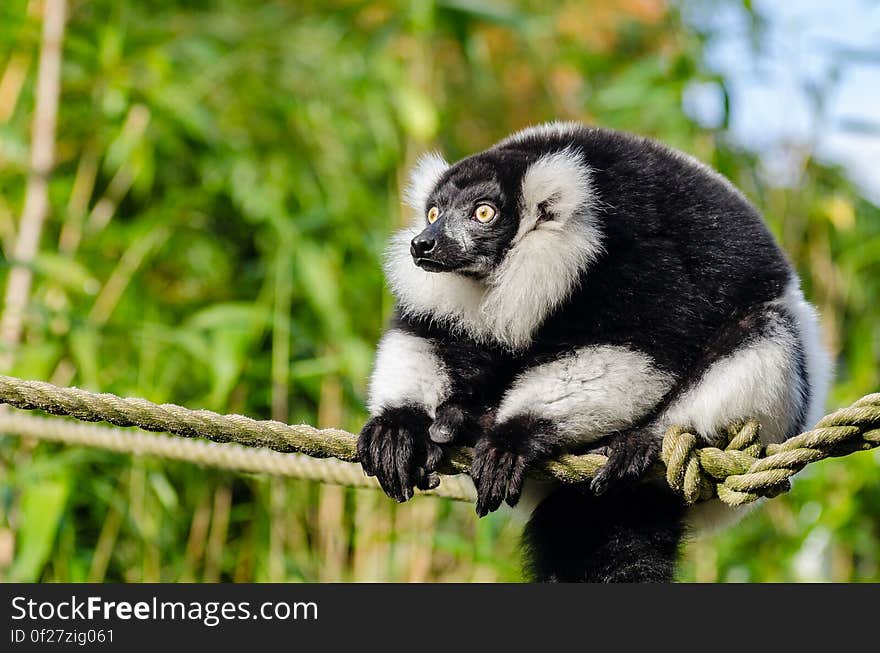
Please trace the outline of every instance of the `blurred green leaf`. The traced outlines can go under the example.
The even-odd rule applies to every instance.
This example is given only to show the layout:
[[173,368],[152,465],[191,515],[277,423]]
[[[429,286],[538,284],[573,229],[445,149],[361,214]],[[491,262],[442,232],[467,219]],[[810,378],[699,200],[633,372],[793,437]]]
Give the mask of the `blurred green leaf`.
[[51,554],[54,540],[64,514],[64,510],[71,488],[70,477],[61,476],[26,485],[22,490],[20,500],[21,518],[22,522],[18,534],[17,551],[10,573],[11,578],[16,582],[35,582],[40,579],[43,569]]

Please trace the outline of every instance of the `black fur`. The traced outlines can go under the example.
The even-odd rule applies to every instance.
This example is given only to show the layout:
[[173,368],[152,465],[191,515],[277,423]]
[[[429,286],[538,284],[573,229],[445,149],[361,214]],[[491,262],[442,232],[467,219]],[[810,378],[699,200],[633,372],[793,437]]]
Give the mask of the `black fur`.
[[439,444],[445,444],[453,442],[460,444],[475,444],[482,430],[476,416],[482,411],[462,397],[452,397],[438,406],[434,420],[429,429],[429,436],[431,440]]
[[646,471],[660,456],[660,441],[655,435],[637,426],[617,434],[610,436],[604,450],[609,459],[591,481],[590,488],[597,496],[603,494],[611,488],[634,484],[640,481]]
[[[438,242],[425,268],[482,277],[502,261],[519,226],[519,196],[524,172],[541,156],[567,148],[576,150],[591,172],[591,207],[602,236],[602,253],[582,274],[570,298],[548,315],[522,351],[478,341],[436,322],[431,316],[413,316],[400,306],[391,327],[430,340],[452,382],[451,398],[438,408],[435,423],[420,408],[392,408],[368,422],[358,447],[366,472],[376,474],[386,493],[400,501],[410,497],[413,489],[435,481],[441,443],[460,442],[476,445],[473,477],[478,490],[477,512],[481,515],[519,499],[526,466],[558,454],[563,445],[551,423],[525,416],[494,426],[494,410],[518,373],[582,347],[616,344],[645,354],[674,379],[674,386],[651,412],[605,443],[610,462],[589,487],[560,488],[539,506],[525,534],[536,580],[670,580],[682,526],[683,506],[667,492],[635,483],[659,453],[657,434],[650,428],[654,419],[712,365],[763,332],[776,301],[795,274],[756,210],[731,186],[656,142],[613,131],[585,127],[555,135],[542,134],[505,142],[450,166],[429,195],[424,210],[438,205],[441,217],[422,234]],[[474,207],[487,201],[499,212],[490,229],[472,219]],[[453,241],[455,231],[466,231],[471,245],[465,251]],[[540,220],[553,220],[552,205],[541,205]],[[799,367],[806,374],[802,351]]]
[[[486,197],[499,205],[499,223],[486,231],[479,245],[486,256],[500,261],[517,226],[517,192],[528,165],[547,153],[574,145],[592,170],[593,202],[604,209],[595,212],[602,232],[604,254],[585,271],[572,297],[546,319],[527,351],[512,353],[501,347],[487,347],[435,324],[430,317],[397,316],[394,325],[435,341],[448,369],[461,373],[466,392],[491,405],[500,393],[496,379],[507,379],[523,369],[557,357],[559,352],[596,344],[624,345],[648,354],[660,368],[683,380],[734,350],[754,330],[752,323],[739,321],[780,296],[794,273],[757,211],[733,188],[681,159],[659,143],[613,131],[586,127],[572,135],[512,142],[460,161],[448,170],[427,202],[429,207],[461,194],[467,208]],[[468,180],[478,180],[475,192],[468,192]],[[488,177],[494,180],[490,186],[481,181]]]
[[538,582],[668,582],[673,581],[676,557],[684,531],[683,520],[686,506],[667,488],[647,483],[597,496],[585,485],[559,487],[537,507],[525,529],[523,540],[526,572],[530,580]]
[[382,414],[373,418],[363,427],[358,442],[358,455],[365,473],[376,477],[386,494],[400,502],[410,499],[413,494],[413,488],[426,489],[435,488],[440,481],[435,472],[442,459],[442,451],[438,445],[430,440],[427,434],[431,419],[424,410],[410,406],[385,409]]
[[491,427],[476,444],[471,474],[478,491],[476,511],[480,517],[498,509],[504,500],[511,506],[515,506],[521,495],[527,467],[537,461],[548,459],[560,452],[563,444],[551,422],[527,416],[522,416],[507,420]]

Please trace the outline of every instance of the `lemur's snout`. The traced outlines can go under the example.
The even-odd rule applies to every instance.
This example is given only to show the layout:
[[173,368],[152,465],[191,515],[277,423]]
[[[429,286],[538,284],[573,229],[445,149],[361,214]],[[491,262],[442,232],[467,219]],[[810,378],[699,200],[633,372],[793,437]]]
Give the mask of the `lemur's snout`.
[[435,250],[437,242],[435,238],[421,234],[411,241],[411,253],[414,258],[423,258]]

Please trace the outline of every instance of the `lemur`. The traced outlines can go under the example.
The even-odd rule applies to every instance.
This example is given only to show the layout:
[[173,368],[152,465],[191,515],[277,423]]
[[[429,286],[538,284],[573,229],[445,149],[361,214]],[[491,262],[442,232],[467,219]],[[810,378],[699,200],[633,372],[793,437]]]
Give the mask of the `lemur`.
[[[423,156],[413,170],[405,199],[415,212],[413,223],[392,237],[384,269],[397,306],[391,323],[379,344],[369,389],[369,420],[359,436],[358,455],[366,474],[375,475],[387,494],[400,502],[412,497],[414,488],[435,488],[445,446],[453,443],[475,447],[472,471],[478,516],[519,501],[526,485],[536,504],[524,532],[527,572],[534,581],[668,581],[673,579],[677,550],[689,528],[720,519],[727,510],[716,501],[689,509],[668,487],[638,481],[659,456],[662,435],[670,424],[687,426],[712,443],[733,420],[758,418],[764,442],[780,442],[816,422],[822,410],[830,375],[829,358],[822,348],[816,312],[804,299],[797,276],[755,208],[727,179],[692,157],[647,138],[576,123],[553,123],[528,128],[450,166],[438,153]],[[589,484],[561,486],[527,482],[528,467],[559,454],[593,449],[606,453],[609,461]]]

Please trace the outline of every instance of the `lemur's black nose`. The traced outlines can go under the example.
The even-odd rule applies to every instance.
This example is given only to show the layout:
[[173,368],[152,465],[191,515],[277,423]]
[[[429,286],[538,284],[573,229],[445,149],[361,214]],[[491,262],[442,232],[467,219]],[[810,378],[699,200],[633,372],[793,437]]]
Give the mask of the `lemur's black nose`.
[[436,238],[420,235],[411,240],[411,253],[413,257],[420,258],[429,254],[436,248]]

